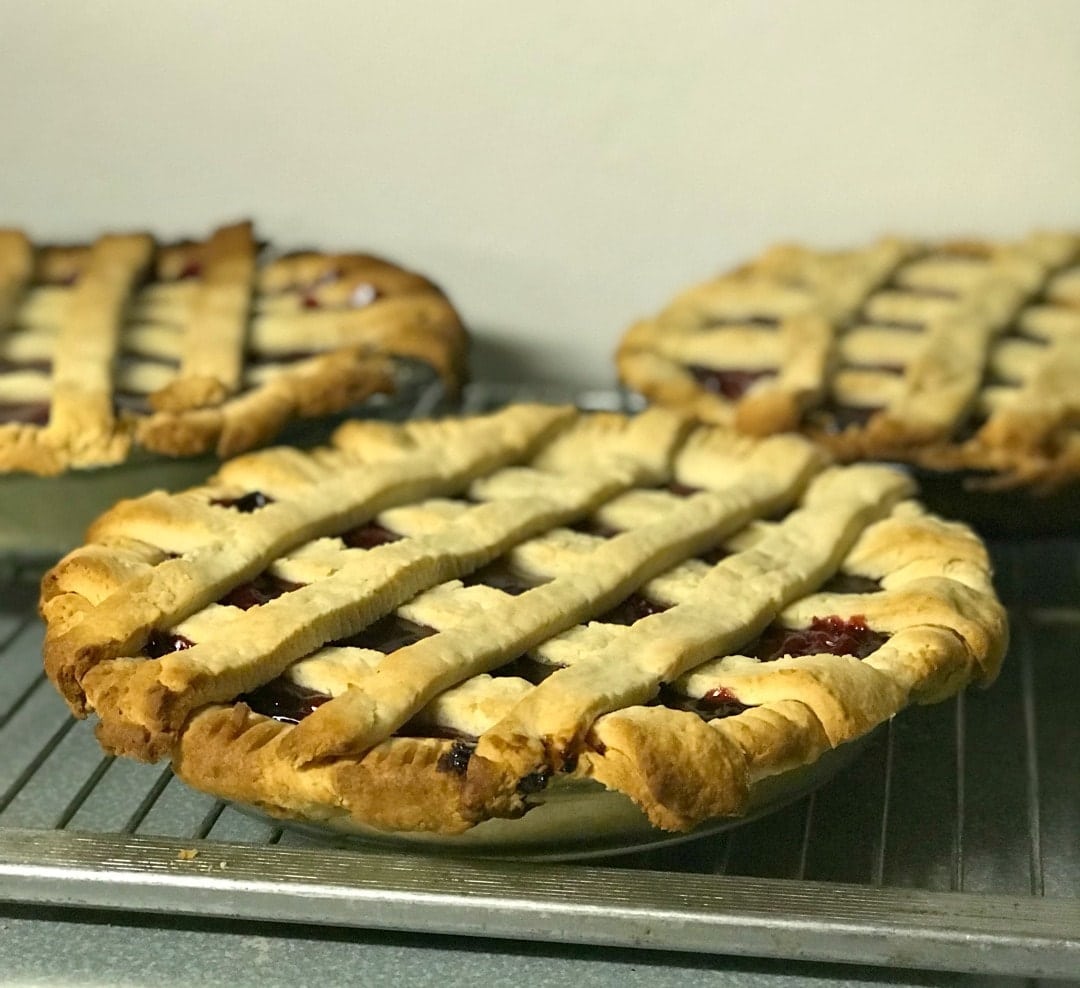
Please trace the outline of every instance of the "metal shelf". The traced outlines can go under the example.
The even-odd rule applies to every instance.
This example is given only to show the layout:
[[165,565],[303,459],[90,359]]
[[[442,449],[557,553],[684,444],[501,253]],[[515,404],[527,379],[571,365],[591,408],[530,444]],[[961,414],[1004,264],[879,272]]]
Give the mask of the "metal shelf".
[[[178,783],[167,769],[102,756],[88,723],[74,721],[40,670],[41,629],[34,615],[37,573],[13,563],[0,568],[0,880],[0,899],[32,904],[134,910],[166,915],[221,915],[273,923],[306,923],[491,937],[543,937],[553,941],[1051,977],[1075,977],[1080,968],[1080,723],[1074,710],[1080,686],[1080,548],[1068,539],[993,545],[1002,595],[1010,606],[1015,637],[1000,680],[994,687],[935,707],[908,710],[878,733],[855,764],[817,792],[780,812],[725,834],[587,865],[462,860],[339,848],[258,820]],[[465,405],[475,411],[512,398],[552,398],[552,393],[488,387],[467,392]],[[623,407],[620,396],[599,391],[585,400],[592,407]]]

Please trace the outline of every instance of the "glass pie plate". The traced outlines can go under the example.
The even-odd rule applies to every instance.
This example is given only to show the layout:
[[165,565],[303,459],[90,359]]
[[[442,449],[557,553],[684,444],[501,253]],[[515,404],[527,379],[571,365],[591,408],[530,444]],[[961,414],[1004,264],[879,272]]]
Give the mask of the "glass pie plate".
[[688,832],[668,832],[655,828],[629,798],[589,780],[555,780],[534,798],[534,806],[521,818],[511,820],[491,819],[459,835],[378,830],[344,818],[313,822],[277,817],[249,804],[230,804],[244,814],[336,847],[406,850],[458,856],[559,861],[606,857],[668,846],[723,832],[779,810],[816,790],[857,759],[875,735],[877,730],[826,752],[815,762],[760,780],[752,785],[745,815],[713,819]]
[[[113,466],[69,472],[48,478],[29,474],[0,474],[0,555],[46,564],[83,543],[86,528],[97,517],[121,499],[136,497],[156,489],[179,490],[199,484],[215,471],[221,461],[212,454],[176,459],[137,450],[126,462]],[[326,442],[336,427],[352,416],[398,420],[435,409],[444,396],[441,382],[432,367],[417,360],[395,359],[395,392],[375,395],[337,415],[291,422],[274,440],[275,444],[311,446]]]

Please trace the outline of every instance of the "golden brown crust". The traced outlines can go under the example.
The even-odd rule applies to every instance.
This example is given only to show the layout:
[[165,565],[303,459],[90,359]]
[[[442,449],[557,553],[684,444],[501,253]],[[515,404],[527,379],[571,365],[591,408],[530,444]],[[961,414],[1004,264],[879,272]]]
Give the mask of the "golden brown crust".
[[[98,736],[107,751],[147,760],[172,757],[182,778],[208,791],[288,816],[454,834],[485,820],[525,813],[551,779],[590,780],[628,795],[657,827],[685,831],[710,818],[745,813],[758,783],[864,735],[911,703],[935,702],[997,673],[1007,637],[1004,611],[992,593],[986,549],[966,528],[924,514],[904,473],[880,466],[829,467],[814,446],[792,435],[755,440],[655,408],[633,418],[517,405],[488,417],[400,424],[354,422],[340,431],[333,450],[271,450],[234,459],[204,488],[121,503],[96,522],[87,545],[54,567],[42,582],[46,671],[76,712],[99,717]],[[292,726],[270,720],[262,688],[315,698]],[[384,617],[415,630],[387,645],[373,631]],[[866,590],[820,589],[835,574],[862,580]],[[763,634],[785,643],[795,655],[757,651]],[[490,563],[525,582],[518,589],[486,574]]]
[[105,236],[88,248],[43,248],[35,255],[27,238],[17,231],[0,231],[0,363],[12,366],[0,375],[0,407],[9,406],[10,421],[0,416],[0,472],[25,471],[45,475],[122,462],[136,447],[176,458],[213,451],[224,458],[271,441],[291,419],[335,415],[378,393],[388,393],[417,376],[411,362],[427,364],[453,395],[465,381],[468,339],[457,313],[441,291],[424,277],[367,255],[305,253],[257,265],[258,250],[250,222],[223,227],[204,242],[157,247],[146,235]]
[[821,443],[842,461],[869,459],[909,462],[929,469],[987,471],[983,486],[1053,488],[1076,478],[1080,391],[1080,309],[1072,287],[1080,261],[1080,236],[1038,232],[1015,244],[997,243],[917,245],[885,241],[868,249],[834,253],[784,246],[739,269],[681,294],[654,319],[636,323],[623,337],[615,357],[621,381],[652,402],[683,410],[706,422],[728,423],[753,436],[798,429]]

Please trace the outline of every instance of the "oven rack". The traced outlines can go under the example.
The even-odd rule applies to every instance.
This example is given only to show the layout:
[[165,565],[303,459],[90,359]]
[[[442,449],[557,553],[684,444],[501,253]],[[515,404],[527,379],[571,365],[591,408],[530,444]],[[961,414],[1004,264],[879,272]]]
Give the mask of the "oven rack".
[[[74,721],[40,670],[41,628],[34,613],[39,569],[10,560],[0,565],[0,878],[0,899],[32,907],[86,907],[146,912],[167,923],[172,916],[211,915],[251,920],[563,942],[1045,977],[1075,977],[1080,968],[1080,726],[1075,710],[1080,684],[1080,547],[1068,539],[993,544],[1000,592],[1010,607],[1014,641],[997,685],[941,705],[906,711],[876,734],[857,761],[828,784],[782,811],[724,834],[584,865],[464,859],[333,846],[259,820],[183,785],[165,768],[104,757],[87,722]],[[512,400],[561,398],[557,390],[481,384],[466,391],[464,408],[477,412]],[[626,408],[628,400],[616,392],[599,391],[577,397],[586,408]],[[438,403],[427,395],[410,412],[427,412]]]

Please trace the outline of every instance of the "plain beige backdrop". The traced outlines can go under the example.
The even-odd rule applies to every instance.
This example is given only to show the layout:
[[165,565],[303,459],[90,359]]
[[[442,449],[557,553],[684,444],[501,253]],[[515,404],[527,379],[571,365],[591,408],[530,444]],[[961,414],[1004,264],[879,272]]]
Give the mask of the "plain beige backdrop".
[[1035,225],[1080,227],[1080,0],[591,0],[529,4],[486,0],[438,3],[325,0],[108,0],[0,1],[0,223],[26,224],[40,239],[89,237],[104,227],[148,227],[165,236],[201,232],[219,220],[252,215],[263,234],[282,244],[373,248],[430,272],[451,292],[477,333],[479,373],[605,384],[617,335],[628,321],[657,307],[669,293],[783,237],[842,244],[886,231],[1012,235]]

